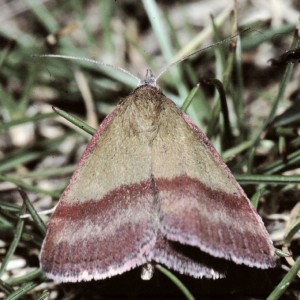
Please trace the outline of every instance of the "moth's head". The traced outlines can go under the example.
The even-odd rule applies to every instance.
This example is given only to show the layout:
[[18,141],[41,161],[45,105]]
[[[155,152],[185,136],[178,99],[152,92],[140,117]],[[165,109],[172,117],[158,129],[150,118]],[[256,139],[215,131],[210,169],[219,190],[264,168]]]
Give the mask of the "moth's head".
[[147,69],[146,74],[146,76],[142,79],[140,81],[138,87],[145,85],[149,85],[154,87],[157,88],[158,88],[156,78],[153,74],[151,70],[152,69]]

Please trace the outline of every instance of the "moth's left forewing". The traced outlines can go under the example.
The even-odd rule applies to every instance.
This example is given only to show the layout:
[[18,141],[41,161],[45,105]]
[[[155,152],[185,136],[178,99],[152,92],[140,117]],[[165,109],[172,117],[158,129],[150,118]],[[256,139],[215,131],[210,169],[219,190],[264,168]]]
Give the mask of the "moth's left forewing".
[[207,138],[188,116],[182,113],[170,99],[163,98],[164,107],[160,115],[159,121],[162,125],[153,144],[152,154],[153,172],[156,182],[160,204],[160,229],[164,237],[170,240],[197,247],[210,255],[231,260],[239,264],[244,264],[261,268],[267,268],[275,265],[275,256],[272,243],[261,219],[252,206],[249,200],[229,170]]

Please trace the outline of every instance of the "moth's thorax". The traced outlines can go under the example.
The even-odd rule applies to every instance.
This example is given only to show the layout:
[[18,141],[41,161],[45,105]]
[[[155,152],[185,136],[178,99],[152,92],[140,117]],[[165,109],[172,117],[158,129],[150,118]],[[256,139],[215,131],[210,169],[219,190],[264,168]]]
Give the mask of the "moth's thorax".
[[124,109],[123,122],[129,126],[130,130],[133,134],[152,132],[156,131],[159,123],[160,114],[163,109],[165,97],[158,89],[152,86],[148,85],[143,85],[135,90],[128,98],[124,101],[122,109]]

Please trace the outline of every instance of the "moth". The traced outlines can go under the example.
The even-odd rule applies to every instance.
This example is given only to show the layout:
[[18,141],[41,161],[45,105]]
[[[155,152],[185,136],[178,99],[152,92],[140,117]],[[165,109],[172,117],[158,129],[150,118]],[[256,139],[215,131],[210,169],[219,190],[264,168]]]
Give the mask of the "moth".
[[[239,264],[264,269],[274,267],[276,259],[272,242],[260,217],[255,210],[244,192],[209,140],[189,116],[181,111],[172,100],[168,99],[159,88],[153,75],[147,75],[145,80],[106,117],[89,143],[49,223],[47,234],[42,247],[40,259],[42,268],[48,277],[60,282],[76,282],[105,279],[125,272],[137,267],[153,263],[161,264],[177,272],[197,278],[223,278],[226,274],[221,262],[229,261]],[[188,254],[187,248],[192,250],[192,255]]]

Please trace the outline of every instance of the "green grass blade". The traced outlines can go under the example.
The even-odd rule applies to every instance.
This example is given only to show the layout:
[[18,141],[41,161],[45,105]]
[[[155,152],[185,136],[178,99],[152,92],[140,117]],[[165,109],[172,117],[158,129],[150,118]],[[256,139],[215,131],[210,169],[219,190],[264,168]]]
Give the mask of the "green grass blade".
[[298,258],[293,266],[278,285],[267,298],[266,300],[276,300],[280,298],[287,289],[292,282],[295,278],[300,269],[300,257],[298,257]]
[[28,190],[39,193],[52,196],[56,198],[59,198],[61,193],[59,192],[54,192],[42,189],[35,186],[29,184],[21,180],[13,178],[9,176],[5,176],[0,174],[0,180],[7,181],[13,183],[17,186],[26,190]]
[[294,236],[298,231],[299,233],[300,227],[300,217],[296,219],[289,227],[285,236],[285,243],[290,244],[291,241]]
[[12,286],[15,286],[20,285],[26,283],[27,283],[36,279],[40,278],[45,275],[44,274],[43,271],[39,268],[31,272],[21,276],[7,280],[7,283]]
[[43,236],[47,235],[46,234],[46,230],[47,230],[46,226],[42,220],[39,215],[36,211],[34,207],[30,201],[25,191],[21,189],[19,189],[19,193],[20,193],[27,208],[27,209],[31,215],[36,226]]
[[167,269],[160,265],[156,265],[156,268],[172,281],[182,292],[185,295],[186,299],[190,300],[194,300],[196,299],[183,283],[172,273]]
[[83,130],[91,135],[94,135],[96,131],[97,130],[93,128],[87,124],[83,121],[74,116],[73,116],[62,110],[56,107],[53,107],[53,110],[58,114],[73,124],[79,128]]
[[186,112],[188,108],[192,102],[194,98],[195,95],[199,89],[200,84],[197,84],[190,92],[184,102],[181,108],[182,111],[185,112]]
[[[169,63],[173,57],[173,53],[170,41],[169,36],[166,31],[166,25],[163,21],[160,12],[159,8],[154,0],[142,0],[143,4],[148,15],[149,21],[150,21],[165,59]],[[178,90],[181,97],[185,97],[188,93],[184,85],[180,83],[183,81],[178,66],[174,66],[170,71],[173,77],[175,82],[179,83],[175,86],[179,89]]]
[[251,198],[251,202],[256,209],[257,209],[258,204],[260,199],[261,199],[262,196],[265,191],[265,188],[262,188],[258,190]]
[[235,175],[235,177],[240,183],[244,185],[247,184],[258,184],[262,183],[269,184],[284,184],[282,185],[291,184],[296,184],[300,183],[300,175],[287,176],[283,175]]
[[34,298],[34,300],[43,300],[49,297],[50,296],[50,292],[46,290],[42,292],[41,295],[37,296],[39,297]]
[[[19,243],[21,236],[23,232],[24,224],[25,220],[21,218],[19,218],[16,228],[14,238],[10,245],[5,257],[2,261],[2,263],[0,269],[0,279],[4,273],[6,269],[7,265],[15,251]],[[24,203],[20,210],[20,214],[18,215],[22,215],[25,214],[26,210],[26,206]]]
[[40,114],[30,117],[25,117],[0,124],[0,131],[3,131],[15,126],[27,123],[33,123],[42,120],[48,119],[52,119],[57,115],[54,113],[46,113],[44,114]]
[[6,300],[16,300],[21,298],[22,297],[37,286],[40,284],[35,282],[34,282],[31,282],[27,283],[22,286],[7,297]]
[[0,290],[7,295],[11,294],[14,290],[13,289],[8,283],[3,281],[0,278]]

